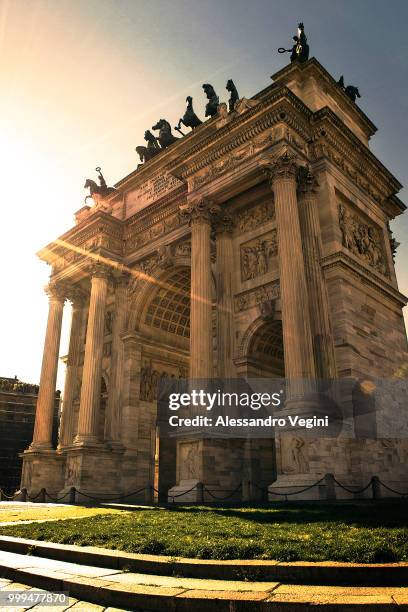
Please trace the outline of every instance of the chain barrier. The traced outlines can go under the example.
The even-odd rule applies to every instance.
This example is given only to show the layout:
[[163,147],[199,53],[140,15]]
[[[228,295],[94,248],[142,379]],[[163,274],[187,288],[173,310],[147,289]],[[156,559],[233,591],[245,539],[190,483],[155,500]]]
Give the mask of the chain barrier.
[[56,503],[64,499],[68,496],[70,495],[70,493],[69,491],[64,495],[62,497],[56,498],[52,497],[45,489],[44,493],[45,497],[47,497],[52,501],[55,503]]
[[360,494],[362,493],[372,486],[372,480],[370,480],[366,486],[360,489],[354,490],[351,489],[343,485],[334,477],[333,476],[333,480],[335,484],[336,484],[342,489],[352,494]]
[[231,498],[232,497],[242,488],[242,483],[240,483],[230,494],[224,497],[222,497],[215,495],[208,489],[207,489],[204,484],[203,491],[204,492],[205,492],[210,495],[210,497],[217,500],[224,501]]
[[321,483],[325,480],[325,477],[322,477],[322,478],[311,485],[308,486],[300,490],[293,491],[287,492],[286,493],[273,491],[271,493],[274,495],[283,496],[287,497],[287,496],[299,494],[309,490],[313,488]]
[[408,497],[408,492],[405,493],[399,492],[393,489],[384,483],[380,480],[378,480],[379,484],[381,484],[383,487],[391,492],[392,492],[403,497]]
[[[73,487],[61,497],[56,498],[51,495],[43,487],[36,495],[31,497],[27,493],[26,500],[32,502],[43,496],[44,503],[47,497],[53,502],[57,503],[68,497],[75,500],[77,495],[82,496],[98,503],[108,503],[122,500],[139,494],[144,491],[160,494],[159,490],[151,485],[119,496],[99,498],[80,491]],[[186,491],[169,496],[169,499],[173,504],[175,499],[185,496],[195,490],[201,489],[203,497],[205,492],[213,499],[219,501],[224,501],[232,498],[237,492],[243,488],[242,482],[233,490],[220,489],[214,492],[209,489],[202,483],[198,483]],[[351,494],[361,494],[374,485],[374,481],[396,495],[403,497],[408,497],[408,492],[400,492],[387,485],[376,477],[373,477],[367,485],[363,488],[354,490],[342,484],[332,475],[332,480],[338,487]],[[297,495],[308,491],[326,481],[326,475],[316,482],[301,489],[284,492],[279,491],[271,491],[272,495],[283,497],[287,500],[288,496]],[[247,481],[249,486],[253,486],[264,494],[268,494],[268,487],[259,486],[256,482]],[[0,488],[0,499],[4,497],[8,500],[13,500],[15,496],[9,496]],[[223,491],[230,491],[228,495],[224,496],[216,495]]]
[[99,503],[109,502],[116,501],[129,497],[133,495],[136,495],[143,491],[144,491],[150,487],[142,487],[142,488],[124,495],[118,496],[114,498],[104,499],[95,497],[88,494],[75,489],[75,493],[82,496],[86,497]]
[[198,485],[196,484],[190,489],[179,494],[175,495],[171,495],[172,500],[174,503],[174,499],[185,495],[189,493],[198,488]]
[[5,498],[5,500],[13,500],[14,498],[14,496],[12,494],[11,496],[7,495],[0,487],[0,500],[4,500],[2,499]]

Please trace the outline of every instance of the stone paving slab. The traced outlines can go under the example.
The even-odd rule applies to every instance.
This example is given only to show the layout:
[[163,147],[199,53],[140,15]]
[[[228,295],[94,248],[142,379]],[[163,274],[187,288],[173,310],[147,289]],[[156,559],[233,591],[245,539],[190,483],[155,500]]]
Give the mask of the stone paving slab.
[[[204,581],[206,590],[217,591],[225,591],[225,581],[221,580],[208,580],[167,576],[156,576],[149,574],[127,573],[118,573],[110,576],[106,575],[105,579],[115,583],[120,583],[126,585],[137,583],[142,585],[172,587],[175,588],[189,589],[193,590],[203,588]],[[256,582],[234,581],[228,581],[228,586],[231,591],[270,591],[278,586],[278,582]]]
[[293,584],[325,584],[376,585],[408,585],[408,562],[381,564],[360,564],[333,562],[281,562],[270,560],[203,560],[138,554],[95,547],[83,547],[4,536],[0,536],[0,550],[22,554],[29,552],[32,557],[45,557],[84,566],[88,565],[115,570],[126,569],[136,573],[145,574],[182,576],[186,578],[282,582]]
[[[103,610],[110,607],[122,610],[137,609],[141,611],[162,612],[241,612],[248,611],[259,612],[302,611],[323,606],[328,610],[339,611],[369,610],[373,612],[391,610],[408,610],[408,587],[367,587],[283,584],[274,582],[252,582],[176,578],[124,572],[106,573],[106,568],[91,568],[87,566],[86,575],[69,573],[73,567],[82,569],[75,564],[60,562],[54,570],[52,560],[30,557],[31,568],[26,566],[27,556],[0,552],[0,572],[10,573],[0,581],[0,589],[24,590],[35,587],[49,591],[61,590],[70,592],[72,605],[65,609],[80,611],[80,605],[85,605],[84,611]],[[51,612],[50,607],[41,606],[45,612]],[[63,608],[55,608],[55,612],[63,612]],[[17,582],[8,582],[14,578]],[[38,560],[38,567],[33,566]],[[39,606],[31,609],[40,610]]]

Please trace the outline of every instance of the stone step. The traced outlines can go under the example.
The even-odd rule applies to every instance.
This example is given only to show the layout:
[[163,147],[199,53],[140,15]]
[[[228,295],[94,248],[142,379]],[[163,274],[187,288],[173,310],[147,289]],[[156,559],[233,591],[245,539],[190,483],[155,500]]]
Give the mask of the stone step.
[[1,551],[0,556],[0,577],[49,591],[69,591],[69,597],[103,606],[142,611],[161,612],[168,610],[174,612],[238,612],[249,611],[262,612],[287,610],[293,612],[307,610],[314,606],[325,605],[328,610],[345,610],[350,611],[366,609],[372,611],[408,609],[408,588],[391,586],[387,587],[361,587],[282,584],[278,582],[255,582],[195,579],[132,573],[104,567],[77,564],[44,558]]
[[385,586],[389,585],[402,586],[408,585],[408,563],[362,564],[331,562],[282,562],[263,560],[230,560],[226,561],[177,558],[155,555],[145,555],[95,547],[85,547],[4,536],[0,536],[0,550],[22,554],[26,554],[85,565],[90,565],[118,570],[124,569],[138,573],[168,576],[182,576],[188,578],[234,580],[250,580],[273,581],[294,584],[300,584],[372,586],[378,585]]

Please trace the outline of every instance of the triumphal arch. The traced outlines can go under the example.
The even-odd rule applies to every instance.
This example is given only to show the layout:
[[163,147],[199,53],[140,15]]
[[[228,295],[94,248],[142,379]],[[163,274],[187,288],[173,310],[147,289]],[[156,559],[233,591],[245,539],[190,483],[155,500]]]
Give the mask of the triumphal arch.
[[[353,438],[309,441],[287,438],[257,441],[196,439],[177,441],[156,437],[157,385],[162,378],[288,377],[294,379],[392,377],[407,360],[407,345],[402,313],[405,300],[398,289],[393,260],[395,245],[388,223],[406,209],[396,195],[402,186],[370,150],[370,139],[377,129],[355,102],[356,94],[334,79],[316,59],[296,58],[296,52],[289,65],[273,75],[273,83],[249,99],[241,98],[232,83],[230,106],[220,103],[211,85],[205,84],[208,120],[194,120],[191,98],[183,122],[195,128],[185,136],[166,140],[172,130],[165,120],[158,121],[159,140],[146,131],[147,147],[137,147],[144,163],[109,190],[101,173],[99,190],[93,182],[93,205],[78,210],[74,227],[40,251],[39,256],[50,265],[49,312],[33,442],[25,453],[22,484],[33,496],[42,488],[59,497],[71,488],[98,497],[135,493],[134,500],[150,499],[155,486],[162,500],[177,496],[177,501],[197,501],[198,482],[220,491],[234,490],[243,479],[268,486],[271,500],[279,490],[300,490],[329,472],[353,491],[375,474],[392,487],[407,490],[407,446],[403,440]],[[64,301],[72,302],[72,320],[58,448],[51,447],[56,375]],[[324,485],[303,496],[324,496]],[[257,488],[247,488],[247,498],[257,498]]]

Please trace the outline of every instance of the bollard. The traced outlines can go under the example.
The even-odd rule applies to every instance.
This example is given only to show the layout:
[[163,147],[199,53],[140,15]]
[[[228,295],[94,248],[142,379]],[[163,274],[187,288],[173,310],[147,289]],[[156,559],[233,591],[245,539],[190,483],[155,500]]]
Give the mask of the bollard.
[[70,488],[69,493],[69,504],[74,505],[75,505],[76,501],[76,489],[74,486]]
[[336,492],[335,488],[334,475],[330,473],[325,474],[326,495],[326,499],[331,500],[335,500],[336,498]]
[[197,502],[199,503],[203,503],[204,501],[204,484],[200,482],[196,484],[197,492]]
[[40,492],[39,497],[38,499],[39,503],[45,503],[46,499],[46,489],[44,488],[42,488]]
[[27,502],[27,490],[26,488],[22,488],[21,491],[21,501],[23,502]]
[[373,476],[371,480],[372,494],[373,499],[380,499],[381,497],[381,486],[380,481],[378,476]]

